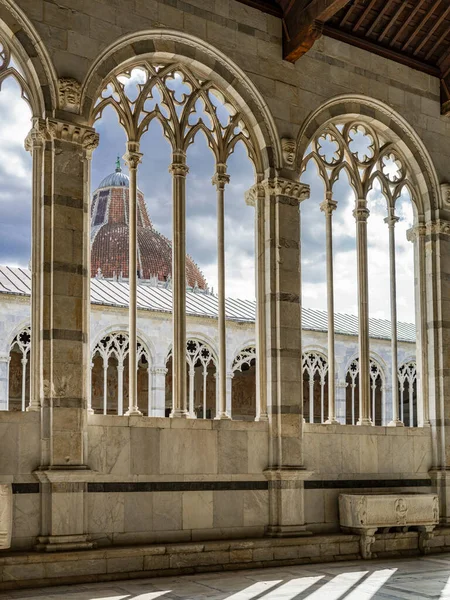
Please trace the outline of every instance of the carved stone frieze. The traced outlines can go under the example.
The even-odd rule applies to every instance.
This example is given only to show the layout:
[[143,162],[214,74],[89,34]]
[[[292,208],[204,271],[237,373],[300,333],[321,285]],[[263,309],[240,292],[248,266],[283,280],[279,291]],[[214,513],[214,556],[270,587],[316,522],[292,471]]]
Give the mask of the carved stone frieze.
[[426,224],[426,232],[428,235],[439,234],[446,235],[450,235],[450,222],[441,219],[437,219],[437,220],[430,222]]
[[262,185],[267,193],[272,196],[283,196],[300,203],[310,197],[310,186],[300,182],[282,178],[276,177],[274,178],[264,180],[261,185]]
[[76,79],[68,77],[63,77],[58,80],[58,84],[59,104],[61,109],[71,112],[75,112],[79,113],[81,96],[81,84]]

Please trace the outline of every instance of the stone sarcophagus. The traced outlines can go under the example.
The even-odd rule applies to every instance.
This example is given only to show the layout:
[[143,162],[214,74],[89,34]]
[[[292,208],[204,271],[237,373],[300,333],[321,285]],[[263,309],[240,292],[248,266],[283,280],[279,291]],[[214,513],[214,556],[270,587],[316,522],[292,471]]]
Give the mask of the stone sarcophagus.
[[372,558],[371,546],[375,540],[375,532],[379,529],[387,532],[392,528],[400,528],[404,531],[411,527],[417,528],[419,532],[419,548],[422,553],[427,553],[427,543],[435,527],[439,522],[439,503],[437,494],[339,494],[339,513],[340,525],[343,530],[361,534],[360,541],[361,554],[363,558]]
[[0,549],[5,549],[10,548],[11,544],[12,526],[12,488],[11,484],[0,484]]

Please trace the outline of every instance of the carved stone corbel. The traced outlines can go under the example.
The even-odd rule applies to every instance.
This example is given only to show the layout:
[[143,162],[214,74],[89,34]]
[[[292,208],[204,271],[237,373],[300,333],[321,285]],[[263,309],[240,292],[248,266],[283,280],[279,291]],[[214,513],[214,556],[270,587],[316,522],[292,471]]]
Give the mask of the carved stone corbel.
[[58,80],[58,87],[59,103],[60,109],[70,112],[78,113],[80,112],[81,90],[81,84],[76,79],[68,77],[63,77]]

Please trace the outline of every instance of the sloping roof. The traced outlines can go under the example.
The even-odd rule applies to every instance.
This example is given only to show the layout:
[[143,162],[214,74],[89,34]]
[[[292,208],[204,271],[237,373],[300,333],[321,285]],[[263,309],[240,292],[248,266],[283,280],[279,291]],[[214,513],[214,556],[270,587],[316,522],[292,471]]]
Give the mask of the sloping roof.
[[[116,282],[105,280],[91,279],[91,302],[96,305],[115,306],[127,306],[129,294],[127,282]],[[0,293],[18,295],[31,295],[31,275],[28,269],[0,266]],[[172,309],[172,290],[163,288],[140,285],[138,289],[138,309],[171,313]],[[188,315],[213,318],[217,318],[218,312],[218,301],[216,296],[192,292],[186,292],[186,306]],[[227,298],[226,303],[226,312],[228,320],[251,323],[255,321],[256,305],[255,301]],[[327,331],[327,312],[303,307],[302,314],[302,326],[304,330]],[[335,314],[335,330],[337,334],[357,336],[358,332],[358,323],[356,315]],[[371,338],[385,339],[390,340],[391,321],[371,318],[369,325]],[[415,343],[415,325],[408,323],[398,323],[398,335],[399,341]]]

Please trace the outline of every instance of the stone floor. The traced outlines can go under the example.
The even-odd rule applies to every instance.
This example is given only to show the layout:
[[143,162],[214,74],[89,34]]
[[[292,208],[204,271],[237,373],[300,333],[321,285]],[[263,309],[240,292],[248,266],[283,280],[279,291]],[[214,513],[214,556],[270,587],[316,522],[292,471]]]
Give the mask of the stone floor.
[[209,600],[326,600],[415,599],[419,598],[450,599],[450,553],[429,557],[375,561],[359,561],[243,571],[152,579],[132,580],[108,583],[88,584],[2,593],[0,599],[73,600],[172,600],[176,599]]

